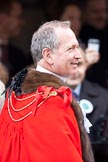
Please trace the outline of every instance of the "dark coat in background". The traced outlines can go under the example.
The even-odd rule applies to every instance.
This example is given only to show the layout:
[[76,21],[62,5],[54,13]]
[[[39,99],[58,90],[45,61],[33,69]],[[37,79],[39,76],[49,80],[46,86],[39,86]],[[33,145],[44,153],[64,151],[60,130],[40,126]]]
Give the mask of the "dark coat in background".
[[82,99],[86,99],[90,101],[93,105],[93,111],[89,114],[87,114],[87,117],[93,125],[91,128],[91,130],[90,137],[93,145],[92,145],[94,150],[95,156],[95,158],[96,162],[107,162],[108,160],[108,139],[107,141],[108,135],[108,119],[107,121],[108,115],[108,91],[101,87],[97,84],[91,83],[88,81],[84,81],[82,84],[82,86],[80,96],[80,100]]
[[1,59],[1,60],[7,68],[9,72],[10,78],[11,80],[11,76],[12,77],[18,72],[26,66],[27,66],[27,58],[23,51],[17,47],[11,44],[6,44],[8,45],[0,45],[0,47],[3,53],[1,54],[3,55]]

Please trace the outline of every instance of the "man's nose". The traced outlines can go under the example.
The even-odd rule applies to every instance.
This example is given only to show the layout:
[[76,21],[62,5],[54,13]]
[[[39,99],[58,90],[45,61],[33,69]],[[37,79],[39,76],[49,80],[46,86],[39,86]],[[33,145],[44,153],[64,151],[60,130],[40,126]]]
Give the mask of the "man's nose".
[[77,59],[81,59],[82,57],[81,53],[79,49],[76,49],[75,54],[75,58]]

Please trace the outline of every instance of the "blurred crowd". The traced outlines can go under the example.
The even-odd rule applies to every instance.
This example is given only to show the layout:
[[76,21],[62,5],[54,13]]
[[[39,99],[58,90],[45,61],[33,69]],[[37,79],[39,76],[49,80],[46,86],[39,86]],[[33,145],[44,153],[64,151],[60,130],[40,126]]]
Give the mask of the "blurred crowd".
[[[39,8],[39,9],[43,15],[40,20],[41,21],[37,20],[37,22],[44,23],[43,22],[56,19],[61,21],[70,20],[71,22],[71,28],[74,32],[79,42],[79,44],[83,58],[78,66],[79,71],[71,77],[67,79],[67,86],[68,86],[77,93],[78,97],[77,100],[83,105],[82,103],[86,104],[87,116],[93,125],[91,130],[90,137],[93,147],[96,162],[107,162],[108,156],[108,139],[108,128],[106,120],[108,117],[108,53],[108,47],[107,43],[108,35],[108,14],[107,10],[108,4],[107,0],[63,0],[65,1],[57,0],[53,1],[47,0],[42,3],[33,1],[33,5],[27,5],[25,1],[9,0],[8,1],[2,0],[0,3],[0,95],[9,84],[15,74],[25,67],[31,65],[33,62],[29,49],[25,50],[11,40],[17,40],[22,43],[22,39],[24,40],[23,35],[21,30],[25,30],[29,31],[30,25],[37,27],[41,24],[30,24],[26,21],[27,19],[26,15],[25,10],[30,8],[30,12],[35,12],[35,9]],[[93,49],[88,46],[89,39],[95,40],[99,40],[99,46],[98,50]],[[1,94],[1,106],[5,97],[5,96]],[[33,31],[30,30],[29,35],[32,35]],[[23,45],[27,42],[23,41]]]

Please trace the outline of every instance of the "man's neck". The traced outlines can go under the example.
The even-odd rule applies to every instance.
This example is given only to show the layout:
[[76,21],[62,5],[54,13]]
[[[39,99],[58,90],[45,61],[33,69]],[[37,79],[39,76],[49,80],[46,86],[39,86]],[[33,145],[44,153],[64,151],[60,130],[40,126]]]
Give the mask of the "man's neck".
[[37,71],[38,71],[51,74],[54,75],[62,80],[63,80],[63,82],[67,81],[65,80],[67,79],[59,75],[52,72],[45,68],[40,65],[37,65],[36,70]]

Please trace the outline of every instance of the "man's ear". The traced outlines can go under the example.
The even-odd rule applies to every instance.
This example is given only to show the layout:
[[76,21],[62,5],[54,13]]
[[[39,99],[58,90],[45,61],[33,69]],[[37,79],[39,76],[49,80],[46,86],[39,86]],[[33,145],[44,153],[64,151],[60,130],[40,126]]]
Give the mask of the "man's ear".
[[48,48],[44,48],[42,52],[42,53],[44,60],[50,64],[53,64],[52,53],[50,49]]

